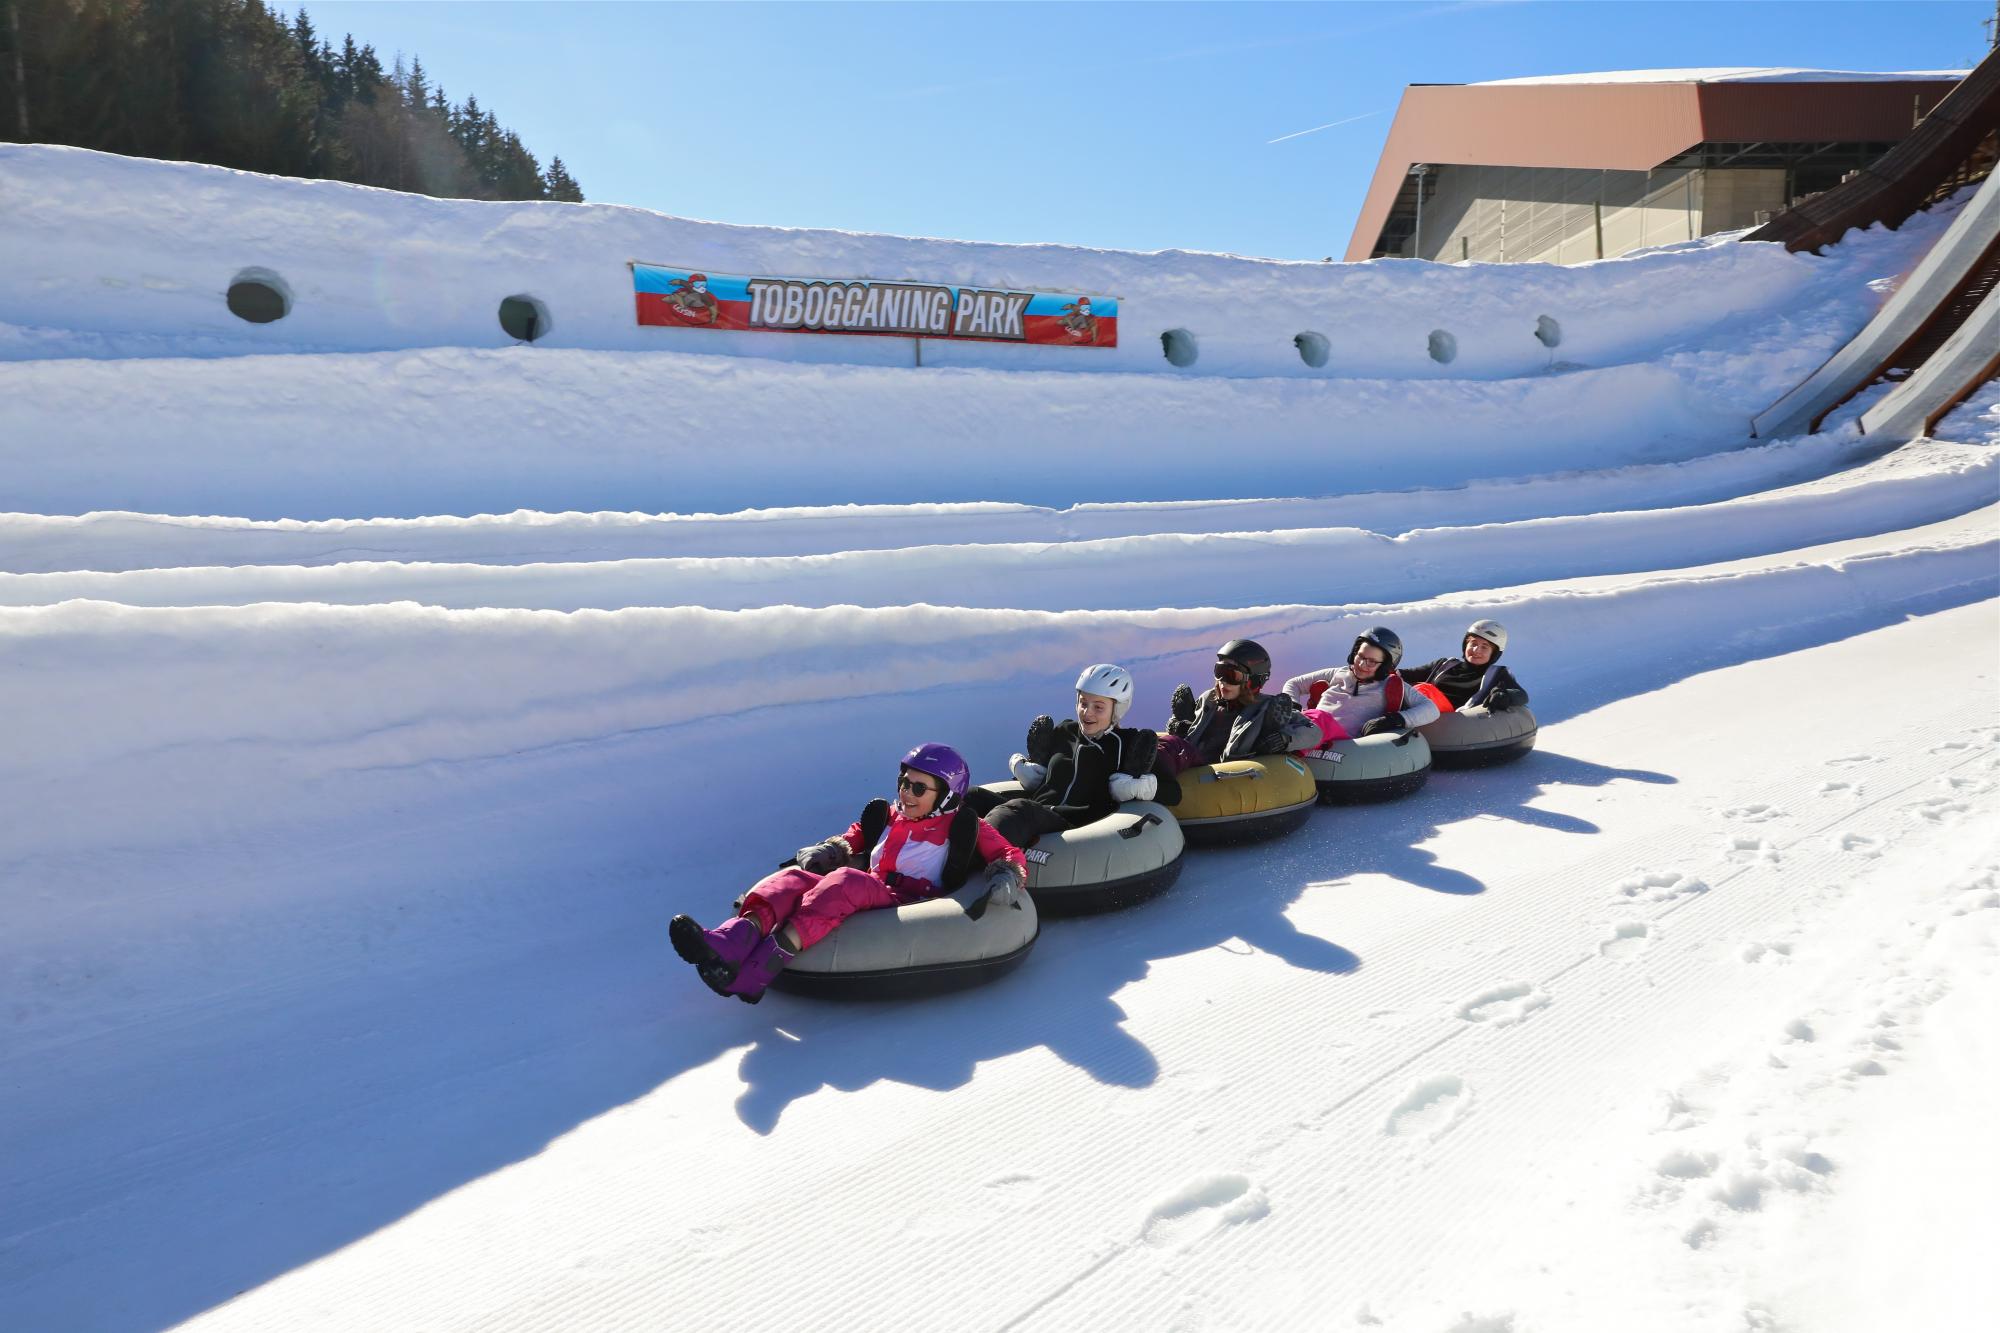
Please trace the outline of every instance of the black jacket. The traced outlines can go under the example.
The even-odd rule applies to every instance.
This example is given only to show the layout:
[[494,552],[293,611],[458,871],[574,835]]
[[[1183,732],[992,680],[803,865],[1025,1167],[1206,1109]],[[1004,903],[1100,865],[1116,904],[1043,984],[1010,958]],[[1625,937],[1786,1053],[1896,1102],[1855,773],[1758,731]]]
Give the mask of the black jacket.
[[1318,728],[1301,717],[1298,703],[1283,692],[1260,694],[1239,709],[1225,704],[1213,687],[1198,697],[1195,717],[1185,737],[1204,763],[1258,757],[1262,739],[1273,732],[1286,732],[1289,749],[1306,749],[1319,744]]
[[1459,658],[1446,657],[1419,666],[1399,668],[1399,675],[1409,684],[1432,684],[1449,699],[1454,708],[1463,708],[1480,690],[1489,670],[1495,672],[1490,693],[1505,689],[1517,692],[1519,697],[1511,702],[1517,707],[1527,703],[1527,693],[1512,676],[1507,667],[1494,663],[1486,667],[1475,666]]
[[1110,776],[1120,772],[1136,777],[1150,772],[1158,744],[1157,734],[1151,730],[1114,727],[1094,738],[1084,736],[1076,720],[1065,720],[1056,725],[1056,748],[1048,766],[1047,778],[1030,796],[1037,803],[1052,808],[1076,826],[1108,816],[1119,806],[1108,787]]

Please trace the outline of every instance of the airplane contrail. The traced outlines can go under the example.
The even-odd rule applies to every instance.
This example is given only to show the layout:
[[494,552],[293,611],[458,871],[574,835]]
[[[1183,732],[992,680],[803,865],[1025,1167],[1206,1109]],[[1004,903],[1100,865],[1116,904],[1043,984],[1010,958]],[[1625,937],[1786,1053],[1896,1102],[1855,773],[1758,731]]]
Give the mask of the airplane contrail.
[[1346,124],[1380,114],[1380,110],[1376,110],[1350,117],[1323,125],[1295,132],[1267,141],[1267,145],[1272,144]]

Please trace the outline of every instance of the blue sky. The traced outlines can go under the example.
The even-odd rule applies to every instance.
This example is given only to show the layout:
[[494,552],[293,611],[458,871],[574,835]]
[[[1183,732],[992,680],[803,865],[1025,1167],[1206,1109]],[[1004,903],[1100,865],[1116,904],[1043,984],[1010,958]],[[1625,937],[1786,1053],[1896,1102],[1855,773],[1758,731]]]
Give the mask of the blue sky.
[[1180,248],[1313,260],[1344,250],[1403,86],[1556,73],[1662,67],[1769,65],[1870,70],[1963,68],[1986,51],[1987,0],[1821,3],[1474,0],[1320,4],[605,3],[600,0],[332,0],[306,6],[323,35],[372,43],[385,59],[415,53],[455,101],[472,92],[544,160],[559,153],[593,202],[624,203],[702,219],[1003,241],[1049,241],[1141,250]]

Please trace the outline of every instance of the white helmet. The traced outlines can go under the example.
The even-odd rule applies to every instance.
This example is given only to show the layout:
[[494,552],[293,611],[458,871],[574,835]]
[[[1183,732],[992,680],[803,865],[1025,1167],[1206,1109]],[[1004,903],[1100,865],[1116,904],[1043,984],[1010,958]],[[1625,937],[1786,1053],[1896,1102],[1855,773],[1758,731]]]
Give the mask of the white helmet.
[[1507,630],[1498,622],[1491,619],[1481,619],[1472,623],[1465,632],[1466,636],[1476,635],[1490,642],[1495,647],[1496,657],[1506,649],[1508,640]]
[[1131,704],[1134,690],[1133,678],[1125,668],[1111,664],[1097,664],[1084,669],[1075,683],[1076,692],[1094,694],[1111,699],[1113,707],[1113,726],[1121,722]]

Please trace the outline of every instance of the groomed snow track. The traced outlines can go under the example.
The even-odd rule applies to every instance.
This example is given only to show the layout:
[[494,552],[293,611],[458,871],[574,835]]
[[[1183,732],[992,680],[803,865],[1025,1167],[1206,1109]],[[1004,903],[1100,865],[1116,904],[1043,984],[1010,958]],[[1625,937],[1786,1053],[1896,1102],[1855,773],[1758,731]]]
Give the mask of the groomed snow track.
[[[1495,327],[1562,297],[1594,310],[1603,360],[1446,376],[1387,364],[1321,382],[1259,372],[1250,349],[1205,381],[1131,364],[1109,374],[962,367],[916,388],[901,369],[573,345],[556,359],[467,350],[449,321],[409,344],[243,347],[157,328],[55,327],[52,297],[1,305],[0,450],[22,483],[0,524],[0,780],[11,814],[1,838],[0,1327],[610,1329],[763,1323],[834,1329],[1346,1328],[1438,1333],[1869,1327],[1901,1303],[1940,1328],[1982,1304],[1889,1257],[1842,1277],[1802,1253],[1899,1229],[1971,1264],[1995,1239],[1968,1160],[1994,1108],[1989,1079],[1927,1136],[1944,1161],[1882,1129],[1941,1099],[1938,1048],[1975,1043],[2000,919],[2000,710],[1990,653],[2000,575],[2000,388],[1973,392],[1925,438],[1891,451],[1853,426],[1884,395],[1864,392],[1814,436],[1739,447],[1740,422],[1852,338],[1955,215],[1950,207],[1814,258],[1717,245],[1545,274],[1444,272]],[[924,1005],[718,1004],[664,946],[671,913],[709,916],[789,849],[846,823],[906,744],[946,738],[988,778],[1091,660],[1132,667],[1145,725],[1228,637],[1256,636],[1288,672],[1339,660],[1359,626],[1388,621],[1424,659],[1481,615],[1503,619],[1543,729],[1533,755],[1365,813],[1328,812],[1269,848],[1194,853],[1174,890],[1132,913],[1049,925],[1027,966],[991,989]],[[88,249],[54,225],[138,180],[198,183],[179,222],[251,197],[305,227],[319,208],[391,232],[400,200],[16,148],[0,166],[47,183],[34,253],[79,290]],[[1276,292],[1299,275],[1223,257],[1068,255],[1033,246],[1005,259],[1030,273],[1088,261],[1128,298],[1181,272]],[[1427,326],[1433,266],[1375,263],[1306,279]],[[822,433],[812,402],[900,407],[880,456],[855,466],[856,422]],[[1653,340],[1616,318],[1621,300],[1691,291]],[[880,256],[894,239],[760,234],[745,241]],[[1717,310],[1708,272],[1759,276],[1749,319]],[[650,385],[686,411],[651,439],[631,435],[661,404],[592,400]],[[643,224],[610,210],[548,222],[572,237]],[[956,396],[987,423],[956,435],[922,413]],[[1180,414],[1139,452],[1078,446],[1084,424],[1136,442]],[[939,464],[948,488],[883,478],[913,462]],[[680,513],[593,506],[682,491]],[[1940,1181],[1918,1205],[1896,1191],[1897,1174]],[[1917,694],[1862,689],[1885,664]],[[1363,427],[1314,421],[1352,399]],[[117,419],[75,420],[112,391]]]

